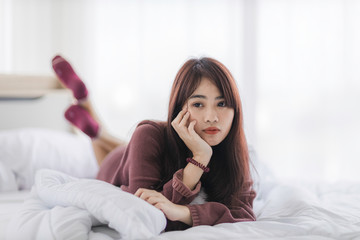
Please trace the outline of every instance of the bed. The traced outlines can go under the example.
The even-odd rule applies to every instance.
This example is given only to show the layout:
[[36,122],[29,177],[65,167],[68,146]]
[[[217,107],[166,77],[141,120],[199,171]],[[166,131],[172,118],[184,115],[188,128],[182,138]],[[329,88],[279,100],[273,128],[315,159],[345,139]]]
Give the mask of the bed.
[[0,109],[1,113],[0,140],[0,239],[222,239],[360,239],[360,184],[355,182],[319,183],[289,182],[285,183],[277,181],[265,165],[257,159],[255,150],[251,148],[251,158],[254,164],[253,173],[254,187],[258,194],[254,202],[254,208],[257,218],[257,222],[227,223],[211,226],[197,226],[184,231],[163,232],[167,221],[162,213],[149,204],[106,183],[94,179],[98,170],[89,139],[73,131],[62,117],[63,110],[72,102],[70,93],[57,84],[53,77],[0,75]]

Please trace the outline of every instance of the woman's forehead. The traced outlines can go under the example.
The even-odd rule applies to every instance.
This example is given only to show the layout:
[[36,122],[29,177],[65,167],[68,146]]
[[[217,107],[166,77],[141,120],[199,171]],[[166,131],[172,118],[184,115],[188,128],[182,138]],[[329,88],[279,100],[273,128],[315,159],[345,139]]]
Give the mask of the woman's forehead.
[[199,84],[195,89],[193,93],[190,95],[196,95],[202,93],[211,93],[217,95],[222,95],[221,91],[217,86],[214,81],[206,77],[201,77]]

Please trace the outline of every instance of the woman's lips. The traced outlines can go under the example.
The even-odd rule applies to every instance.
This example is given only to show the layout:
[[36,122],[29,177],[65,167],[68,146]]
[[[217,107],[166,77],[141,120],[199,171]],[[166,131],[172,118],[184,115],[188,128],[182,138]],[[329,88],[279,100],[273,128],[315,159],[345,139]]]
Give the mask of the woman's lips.
[[206,134],[217,134],[220,130],[218,128],[214,127],[210,127],[203,130]]

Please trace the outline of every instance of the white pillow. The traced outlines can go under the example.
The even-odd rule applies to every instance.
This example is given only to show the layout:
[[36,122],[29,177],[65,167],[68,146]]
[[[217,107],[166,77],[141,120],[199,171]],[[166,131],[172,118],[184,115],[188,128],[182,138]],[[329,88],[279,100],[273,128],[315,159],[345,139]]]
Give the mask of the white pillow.
[[0,192],[11,191],[16,191],[18,188],[16,178],[14,173],[8,166],[4,164],[0,161]]
[[[34,177],[35,173],[38,169],[45,168],[53,169],[64,172],[70,175],[81,178],[94,178],[98,171],[98,166],[92,148],[90,139],[70,133],[61,131],[46,129],[27,128],[25,129],[19,129],[0,131],[0,169],[0,179],[4,178],[9,183],[12,174],[15,177],[18,189],[30,189],[34,182]],[[0,190],[14,190],[4,186],[6,181],[0,181]],[[10,170],[13,174],[9,173]]]
[[[8,239],[106,239],[110,239],[109,233],[117,233],[115,239],[148,239],[160,234],[165,229],[166,223],[166,217],[161,211],[145,201],[110,184],[99,180],[89,179],[78,179],[57,171],[42,169],[37,172],[35,179],[35,183],[31,193],[31,197],[25,201],[21,208],[15,215],[11,221],[8,228]],[[93,228],[103,224],[108,227],[95,230],[97,237],[91,238]],[[112,229],[117,232],[109,231]]]

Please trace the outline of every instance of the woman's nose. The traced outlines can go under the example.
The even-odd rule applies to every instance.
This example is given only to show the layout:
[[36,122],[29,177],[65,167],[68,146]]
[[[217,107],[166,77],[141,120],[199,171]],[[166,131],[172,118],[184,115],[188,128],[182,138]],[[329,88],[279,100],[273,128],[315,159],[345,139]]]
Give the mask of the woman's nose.
[[218,115],[216,110],[212,109],[207,109],[206,113],[205,114],[205,122],[211,122],[209,123],[218,122]]

